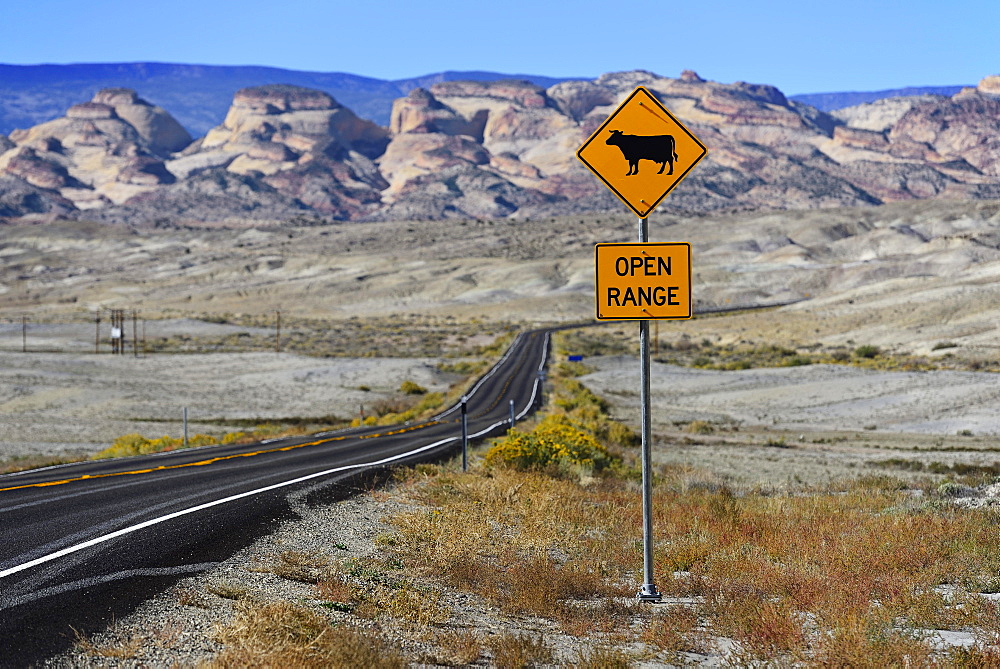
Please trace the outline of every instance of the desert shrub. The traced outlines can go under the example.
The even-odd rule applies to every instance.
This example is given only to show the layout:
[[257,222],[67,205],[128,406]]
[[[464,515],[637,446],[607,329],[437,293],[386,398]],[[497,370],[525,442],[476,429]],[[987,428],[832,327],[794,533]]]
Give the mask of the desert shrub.
[[586,375],[594,371],[592,368],[579,361],[566,361],[558,364],[555,370],[557,374],[567,377],[577,377]]
[[[214,436],[198,433],[189,438],[188,443],[188,447],[196,447],[219,444],[219,442]],[[182,445],[184,441],[180,440]]]
[[410,380],[404,380],[400,387],[400,392],[409,395],[422,395],[427,393],[427,389]]
[[534,636],[506,633],[489,640],[489,645],[494,657],[495,664],[500,667],[524,667],[552,662],[553,656],[552,651],[542,638]]
[[413,420],[431,411],[440,407],[444,402],[444,397],[442,393],[436,392],[431,393],[426,393],[417,404],[407,409],[398,406],[398,411],[380,414],[377,420],[376,424],[381,425],[392,425]]
[[119,437],[113,442],[111,446],[94,455],[93,459],[121,457],[143,453],[142,449],[148,444],[148,439],[137,433],[131,433]]
[[790,367],[799,366],[805,366],[813,364],[813,361],[808,357],[799,355],[795,355],[786,359],[782,364],[782,366]]
[[869,359],[874,358],[881,354],[881,351],[879,347],[872,345],[863,345],[856,348],[854,352],[857,357]]
[[323,666],[403,667],[404,664],[397,651],[368,634],[342,627],[334,627],[318,613],[304,607],[284,602],[238,606],[236,620],[220,630],[219,638],[225,647],[209,666],[215,667],[280,666],[296,667]]
[[561,380],[553,403],[559,408],[569,412],[582,408],[591,407],[603,413],[609,408],[607,402],[592,392],[576,379],[567,378]]
[[599,433],[598,436],[603,436],[609,443],[627,447],[631,447],[638,446],[641,441],[641,436],[632,429],[624,424],[616,421],[606,421],[606,429],[603,434]]
[[[111,446],[93,455],[90,459],[100,459],[141,455],[185,448],[183,438],[166,436],[155,438],[148,438],[136,433],[130,433],[117,438]],[[289,433],[278,425],[268,423],[256,427],[252,433],[238,432],[227,433],[221,439],[211,435],[198,433],[188,438],[187,448],[244,442],[248,443],[254,440]]]
[[[99,459],[132,456],[171,450],[183,447],[183,440],[179,438],[174,438],[167,436],[152,439],[148,439],[137,433],[132,433],[117,438],[111,446],[93,455],[91,459]],[[204,435],[195,435],[204,443],[215,443],[213,439]],[[203,443],[188,445],[205,445]]]
[[700,420],[694,420],[687,425],[686,430],[687,432],[695,434],[710,434],[715,431],[714,427],[708,422]]
[[511,431],[510,435],[497,441],[485,456],[486,467],[505,465],[520,470],[538,470],[553,466],[577,465],[599,471],[611,464],[612,458],[607,449],[592,436],[572,425],[565,417],[549,414],[530,432]]

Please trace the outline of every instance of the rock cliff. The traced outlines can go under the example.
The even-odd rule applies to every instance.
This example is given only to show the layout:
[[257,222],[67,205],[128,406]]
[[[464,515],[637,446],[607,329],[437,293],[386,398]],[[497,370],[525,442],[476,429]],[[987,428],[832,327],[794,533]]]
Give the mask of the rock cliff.
[[72,106],[64,117],[24,130],[14,131],[2,148],[7,148],[0,156],[0,172],[22,180],[32,186],[49,191],[81,210],[120,204],[141,193],[174,181],[174,177],[164,167],[163,160],[173,152],[182,149],[191,142],[191,137],[167,112],[144,101],[134,91],[126,89],[104,89],[95,94],[93,100]]
[[990,76],[953,96],[925,95],[892,98],[826,113],[789,99],[773,85],[709,82],[688,69],[675,79],[644,71],[610,73],[589,81],[566,81],[547,88],[521,81],[434,83],[395,101],[388,129],[362,119],[324,92],[287,85],[256,86],[237,91],[223,123],[194,142],[168,113],[145,102],[131,89],[106,89],[69,109],[64,117],[0,139],[0,216],[51,211],[134,224],[262,219],[280,220],[301,214],[341,220],[519,217],[621,209],[622,205],[576,160],[575,151],[637,84],[646,86],[709,147],[709,155],[662,206],[667,209],[695,212],[746,209],[812,208],[931,198],[1000,199],[1000,76]]

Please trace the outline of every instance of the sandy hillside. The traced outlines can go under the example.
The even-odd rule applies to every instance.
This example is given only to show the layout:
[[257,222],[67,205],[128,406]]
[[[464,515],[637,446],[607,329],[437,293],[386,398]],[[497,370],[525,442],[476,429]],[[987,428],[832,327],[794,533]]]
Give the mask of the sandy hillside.
[[[450,380],[432,370],[439,356],[474,351],[472,337],[491,342],[500,321],[524,328],[532,324],[588,320],[593,314],[593,243],[636,239],[636,218],[621,215],[535,220],[355,223],[312,227],[167,229],[138,232],[121,227],[65,222],[7,225],[0,242],[0,351],[4,351],[0,405],[4,425],[0,441],[9,452],[93,449],[121,433],[176,433],[181,408],[188,403],[194,420],[257,417],[356,415],[362,403],[376,401],[407,378],[437,390]],[[1000,202],[906,202],[880,207],[691,217],[655,216],[650,219],[652,241],[691,241],[693,248],[695,302],[700,310],[799,300],[777,311],[749,312],[660,325],[664,343],[686,339],[717,344],[776,344],[800,349],[877,346],[888,352],[994,363],[1000,340],[996,327],[1000,298]],[[663,414],[817,427],[875,425],[880,430],[952,434],[963,428],[982,435],[998,429],[989,407],[997,391],[989,376],[950,373],[925,376],[876,375],[842,368],[719,374],[672,370],[660,374],[664,390],[682,384],[684,403],[668,392],[662,396]],[[166,356],[158,352],[137,360],[94,356],[95,316],[111,308],[138,309],[150,337],[171,351],[243,351],[235,354]],[[312,328],[281,354],[268,353],[275,311],[282,310],[288,338],[297,321]],[[626,392],[630,381],[604,369],[609,392]],[[29,316],[29,354],[20,353],[23,315]],[[413,360],[319,358],[315,355],[407,357]],[[428,337],[422,328],[445,328],[447,333]],[[371,343],[363,352],[350,347],[360,339]],[[182,343],[212,342],[208,349]]]
[[[636,240],[636,218],[623,215],[532,220],[357,223],[307,227],[134,231],[80,222],[5,226],[0,244],[0,317],[16,324],[25,312],[37,322],[70,318],[89,322],[98,308],[138,309],[145,318],[265,314],[281,309],[286,315],[335,320],[415,314],[549,322],[593,318],[593,244],[600,242]],[[991,354],[1000,343],[994,332],[1000,264],[1000,202],[905,202],[878,207],[692,217],[655,216],[650,219],[651,241],[690,241],[693,249],[694,295],[698,308],[728,307],[805,299],[779,322],[735,321],[730,338],[767,331],[767,335],[800,344],[857,341],[921,351],[947,338],[968,349]],[[0,344],[2,348],[19,347],[17,339]]]

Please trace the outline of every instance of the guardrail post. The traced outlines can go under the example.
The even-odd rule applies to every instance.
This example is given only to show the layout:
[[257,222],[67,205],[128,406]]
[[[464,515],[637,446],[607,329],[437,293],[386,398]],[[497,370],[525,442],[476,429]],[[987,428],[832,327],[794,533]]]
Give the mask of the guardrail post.
[[467,397],[463,396],[461,402],[462,441],[462,466],[463,472],[467,472],[468,468],[468,431],[467,408]]

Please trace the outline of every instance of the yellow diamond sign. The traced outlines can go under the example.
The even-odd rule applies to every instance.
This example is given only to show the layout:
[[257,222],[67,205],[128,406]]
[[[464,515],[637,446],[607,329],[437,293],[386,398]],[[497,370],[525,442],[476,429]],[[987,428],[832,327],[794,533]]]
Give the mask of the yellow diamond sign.
[[645,218],[707,153],[707,148],[645,88],[640,86],[618,107],[577,152],[577,157],[641,218]]

